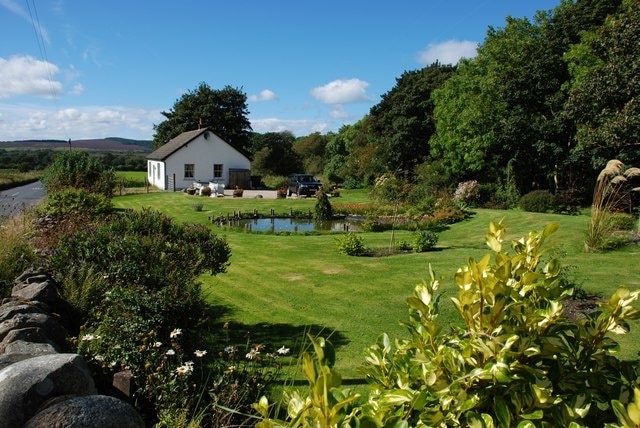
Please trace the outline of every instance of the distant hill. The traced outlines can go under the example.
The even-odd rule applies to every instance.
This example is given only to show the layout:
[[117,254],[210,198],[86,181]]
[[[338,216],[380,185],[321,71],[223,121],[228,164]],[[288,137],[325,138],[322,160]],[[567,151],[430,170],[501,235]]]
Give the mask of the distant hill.
[[[115,137],[108,137],[101,139],[93,139],[71,140],[71,146],[72,148],[104,152],[120,152],[143,153],[150,153],[152,150],[152,140],[137,140]],[[62,140],[21,140],[17,141],[0,141],[0,149],[26,149],[30,150],[41,149],[56,149],[69,148],[69,142]]]

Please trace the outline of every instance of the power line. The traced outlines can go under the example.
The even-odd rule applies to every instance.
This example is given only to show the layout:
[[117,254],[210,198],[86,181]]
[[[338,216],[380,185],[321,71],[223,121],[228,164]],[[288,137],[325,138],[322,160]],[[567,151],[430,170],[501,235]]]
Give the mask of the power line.
[[[31,0],[31,6],[28,0],[25,1],[36,39],[40,55],[45,65],[51,96],[59,110],[58,97],[53,80],[53,79],[47,54],[46,45],[43,35],[43,27],[41,26],[35,0]],[[69,146],[71,146],[71,140],[69,137]]]

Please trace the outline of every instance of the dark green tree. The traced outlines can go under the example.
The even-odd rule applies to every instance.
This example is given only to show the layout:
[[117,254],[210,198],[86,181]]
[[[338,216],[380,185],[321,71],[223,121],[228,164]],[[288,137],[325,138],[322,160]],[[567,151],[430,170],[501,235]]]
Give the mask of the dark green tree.
[[[578,40],[578,31],[590,28],[603,20],[610,9],[601,0],[584,2],[564,2],[553,12],[537,14],[534,22],[524,19],[507,18],[507,25],[501,29],[490,28],[476,58],[461,63],[455,76],[447,81],[441,89],[435,91],[437,130],[431,144],[433,157],[443,160],[451,175],[462,179],[477,178],[483,181],[505,182],[505,168],[509,163],[513,168],[519,191],[524,193],[536,188],[565,188],[569,185],[572,141],[575,130],[572,119],[563,113],[567,95],[566,90],[570,75],[563,57],[571,44]],[[599,6],[590,10],[587,5]]]
[[270,133],[260,134],[255,133],[251,137],[251,150],[253,154],[252,170],[255,175],[287,175],[291,173],[299,172],[304,168],[300,159],[293,150],[293,145],[295,138],[291,132],[270,132]]
[[154,126],[155,134],[153,140],[154,148],[158,148],[181,133],[191,130],[197,129],[200,124],[209,128],[222,139],[244,150],[248,149],[251,129],[250,123],[247,117],[248,113],[245,94],[240,89],[227,86],[220,90],[214,90],[204,82],[199,85],[197,89],[183,94],[175,103],[172,110],[160,112],[167,119]]
[[371,120],[371,127],[377,146],[376,155],[384,166],[386,171],[394,171],[399,169],[405,171],[412,171],[415,166],[426,159],[430,151],[428,142],[435,130],[435,121],[433,115],[434,104],[431,97],[432,90],[441,87],[454,71],[455,67],[448,65],[442,65],[437,62],[420,70],[406,71],[397,79],[395,87],[383,95],[381,102],[372,107],[370,112]]
[[348,154],[347,145],[345,139],[344,131],[349,125],[345,125],[340,129],[338,133],[329,136],[325,149],[324,169],[323,174],[328,181],[335,183],[342,183],[349,176],[349,172],[346,166],[346,161]]
[[307,136],[298,138],[295,141],[292,148],[295,153],[302,161],[304,172],[316,175],[322,174],[324,168],[325,148],[330,137],[330,135],[321,135],[318,131]]
[[325,221],[332,220],[333,216],[332,206],[329,200],[327,193],[321,188],[316,195],[316,203],[314,209],[314,219],[317,221]]
[[634,1],[629,1],[622,13],[611,16],[601,28],[594,32],[584,34],[582,43],[573,48],[569,57],[574,75],[574,82],[567,105],[567,112],[576,120],[578,128],[575,147],[572,152],[577,160],[582,159],[595,171],[599,170],[611,159],[620,159],[626,164],[640,164],[640,5]]

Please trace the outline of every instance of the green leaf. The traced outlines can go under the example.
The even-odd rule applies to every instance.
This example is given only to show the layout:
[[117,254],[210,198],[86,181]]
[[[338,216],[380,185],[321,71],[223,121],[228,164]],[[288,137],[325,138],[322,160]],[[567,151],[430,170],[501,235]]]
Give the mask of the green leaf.
[[625,407],[620,401],[616,400],[612,400],[611,403],[614,412],[618,418],[618,421],[625,427],[634,427],[635,425],[631,419],[630,419]]
[[559,228],[559,223],[555,222],[546,225],[541,235],[545,238],[556,232]]
[[495,235],[491,234],[487,234],[486,237],[486,242],[490,249],[495,252],[498,253],[502,250],[502,245]]
[[544,414],[543,410],[541,408],[530,413],[520,415],[523,419],[534,420],[539,420],[543,418]]
[[494,402],[495,410],[497,421],[499,426],[504,427],[511,427],[512,418],[511,413],[509,409],[507,404],[502,396],[494,396]]

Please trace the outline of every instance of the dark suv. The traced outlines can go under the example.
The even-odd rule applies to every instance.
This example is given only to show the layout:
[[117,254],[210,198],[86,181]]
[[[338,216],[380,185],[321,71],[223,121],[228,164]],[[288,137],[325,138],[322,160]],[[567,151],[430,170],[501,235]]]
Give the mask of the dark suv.
[[287,196],[291,196],[294,192],[298,196],[313,196],[316,192],[323,185],[313,175],[307,174],[293,174],[288,177],[287,184]]

